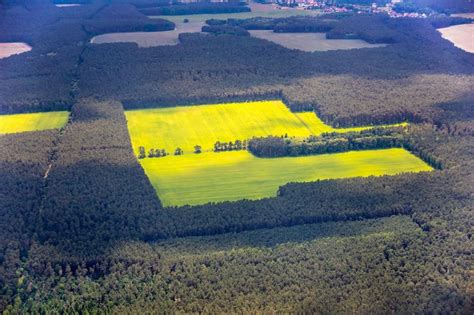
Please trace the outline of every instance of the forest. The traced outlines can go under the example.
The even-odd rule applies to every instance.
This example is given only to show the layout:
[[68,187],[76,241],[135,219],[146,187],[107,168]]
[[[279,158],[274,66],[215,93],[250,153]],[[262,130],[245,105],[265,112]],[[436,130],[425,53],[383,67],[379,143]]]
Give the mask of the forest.
[[[171,21],[150,19],[141,12],[151,5],[149,0],[125,1],[61,8],[34,2],[1,6],[0,41],[24,41],[34,48],[30,52],[0,60],[0,113],[71,110],[70,122],[62,129],[0,135],[0,310],[6,313],[145,313],[157,309],[172,313],[273,312],[330,313],[472,313],[472,230],[474,226],[473,203],[473,86],[474,57],[441,38],[435,27],[467,22],[459,19],[394,20],[378,16],[340,16],[329,21],[319,18],[230,20],[207,23],[215,34],[181,34],[179,46],[140,48],[133,44],[88,44],[91,37],[102,32],[167,30],[173,27]],[[292,111],[315,110],[324,122],[336,127],[411,122],[401,134],[387,129],[340,136],[345,139],[389,137],[395,145],[400,137],[409,150],[439,163],[433,172],[375,177],[315,181],[310,183],[289,183],[279,188],[277,197],[191,206],[163,207],[133,151],[123,110],[237,101],[259,100],[281,98]],[[291,32],[327,31],[327,36],[346,37],[354,31],[358,39],[389,44],[381,48],[310,53],[288,49],[244,34],[247,29],[264,29]],[[325,149],[333,135],[325,135],[317,139]]]
[[248,141],[248,150],[256,156],[270,158],[286,156],[299,156],[308,155],[325,154],[358,150],[371,150],[401,147],[410,151],[435,168],[440,169],[443,167],[442,163],[428,153],[425,152],[404,135],[406,132],[403,127],[398,127],[394,128],[375,128],[358,132],[340,133],[324,133],[319,137],[312,135],[306,138],[301,138],[280,136],[254,137]]
[[233,13],[250,12],[251,10],[249,7],[245,6],[245,2],[226,2],[222,3],[200,2],[195,3],[188,3],[190,4],[179,3],[172,5],[162,5],[155,7],[150,7],[140,8],[140,10],[143,14],[152,16],[155,15],[178,15],[201,14],[210,14]]

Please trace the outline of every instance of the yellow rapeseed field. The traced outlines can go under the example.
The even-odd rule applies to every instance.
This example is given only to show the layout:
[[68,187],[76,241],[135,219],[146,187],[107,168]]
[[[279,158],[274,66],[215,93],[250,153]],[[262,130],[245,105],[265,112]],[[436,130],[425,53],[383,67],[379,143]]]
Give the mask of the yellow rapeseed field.
[[278,187],[289,182],[306,182],[321,179],[328,179],[366,176],[393,175],[406,172],[430,171],[431,167],[421,160],[404,149],[394,148],[381,150],[355,151],[342,153],[294,157],[272,158],[258,158],[246,151],[222,152],[218,153],[208,152],[200,154],[187,154],[180,156],[170,156],[162,158],[152,158],[140,160],[146,173],[164,205],[168,206],[205,204],[204,203],[230,200],[253,199],[276,196]]
[[67,122],[70,113],[66,111],[58,111],[56,112],[30,113],[24,114],[0,115],[0,134],[18,133],[21,132],[42,130],[59,128],[63,127]]
[[[279,187],[289,182],[304,182],[316,180],[364,176],[392,175],[407,172],[430,171],[431,167],[421,160],[404,149],[392,149],[348,152],[344,153],[296,157],[273,158],[269,159],[255,157],[247,151],[222,152],[216,153],[211,151],[216,141],[224,142],[249,139],[254,136],[281,135],[300,137],[330,132],[341,132],[358,131],[373,127],[363,127],[339,129],[324,124],[313,112],[293,113],[280,101],[262,101],[260,102],[236,103],[177,107],[126,111],[126,117],[134,151],[138,155],[138,147],[166,149],[171,155],[178,146],[184,150],[184,155],[141,159],[140,162],[161,200],[165,206],[195,205],[209,202],[230,201],[244,199],[256,199],[275,196]],[[193,154],[195,145],[201,145],[204,152],[200,154]]]
[[165,149],[169,152],[173,152],[178,146],[187,153],[193,152],[194,145],[201,145],[204,151],[211,151],[216,141],[224,142],[248,139],[255,136],[282,135],[301,137],[320,134],[324,132],[342,132],[357,131],[372,127],[365,127],[336,129],[322,122],[313,112],[297,113],[292,113],[283,102],[278,100],[268,101],[189,106],[126,111],[126,116],[134,150],[138,153],[138,147]]

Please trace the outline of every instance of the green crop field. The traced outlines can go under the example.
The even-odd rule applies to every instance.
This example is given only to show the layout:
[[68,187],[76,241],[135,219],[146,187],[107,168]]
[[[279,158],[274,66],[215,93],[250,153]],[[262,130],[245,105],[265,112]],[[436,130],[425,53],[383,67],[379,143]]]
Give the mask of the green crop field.
[[169,152],[173,152],[178,146],[187,153],[193,152],[194,145],[201,145],[204,151],[211,151],[216,141],[224,142],[249,139],[254,136],[284,135],[300,137],[320,134],[324,132],[342,132],[357,131],[372,127],[365,127],[337,129],[323,123],[313,112],[297,113],[292,113],[282,101],[268,101],[190,106],[184,106],[167,108],[126,111],[126,116],[134,150],[138,153],[138,147],[165,149]]
[[69,112],[65,111],[60,111],[56,112],[30,113],[24,114],[0,115],[0,134],[19,133],[19,132],[34,131],[59,128],[63,127],[67,122],[69,116]]
[[[141,159],[140,162],[160,198],[165,206],[192,205],[229,200],[254,199],[275,196],[279,186],[292,182],[302,182],[323,179],[378,175],[390,175],[407,172],[430,171],[431,167],[407,151],[400,149],[349,152],[337,154],[266,159],[258,158],[246,151],[213,153],[212,149],[216,140],[222,142],[248,139],[254,136],[284,135],[301,137],[329,132],[341,132],[358,131],[373,127],[334,128],[322,122],[313,112],[293,113],[280,101],[261,101],[257,102],[204,105],[127,111],[126,116],[134,151],[138,154],[138,147],[166,149],[171,154],[178,146],[184,150],[184,155]],[[202,146],[204,154],[193,154],[195,144]]]
[[247,151],[241,151],[214,153],[210,152],[141,160],[142,165],[152,184],[155,188],[164,206],[193,205],[227,200],[254,199],[276,196],[278,187],[289,182],[305,182],[320,179],[328,179],[378,175],[393,175],[406,172],[430,171],[431,167],[404,149],[395,148],[380,150],[360,151],[299,157],[272,158],[268,159],[255,157]]

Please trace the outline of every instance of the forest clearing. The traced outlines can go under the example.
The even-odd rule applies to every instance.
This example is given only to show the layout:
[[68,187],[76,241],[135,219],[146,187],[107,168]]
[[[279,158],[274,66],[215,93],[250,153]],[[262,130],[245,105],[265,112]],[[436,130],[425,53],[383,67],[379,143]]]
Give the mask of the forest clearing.
[[[134,151],[137,152],[139,147],[164,149],[170,152],[179,146],[186,153],[193,153],[195,144],[201,146],[203,151],[211,151],[216,141],[227,142],[225,141],[245,140],[253,137],[273,135],[279,136],[298,137],[334,132],[351,132],[364,130],[374,127],[334,128],[322,122],[314,112],[291,112],[287,106],[280,100],[272,100],[242,103],[229,103],[193,106],[183,106],[164,108],[133,110],[125,111]],[[406,124],[385,125],[387,128]]]
[[177,27],[173,30],[169,30],[153,32],[123,32],[102,34],[95,36],[91,39],[91,44],[120,43],[136,43],[140,48],[161,46],[176,45],[179,43],[179,35],[183,33],[188,33],[201,32],[201,29],[204,24],[203,22],[197,22],[195,23],[175,23]]
[[372,44],[360,39],[327,39],[325,33],[277,33],[271,30],[249,30],[251,35],[257,38],[268,40],[284,47],[291,49],[296,49],[308,52],[338,50],[345,50],[367,48],[372,48],[385,47],[387,44]]
[[19,132],[36,131],[51,129],[61,128],[68,122],[69,112],[65,111],[58,111],[56,112],[28,113],[24,114],[0,115],[0,134],[19,133]]
[[[285,137],[306,137],[312,135],[316,136],[326,133],[338,133],[357,132],[374,127],[334,128],[322,122],[314,112],[293,113],[281,100],[176,107],[125,111],[134,152],[138,153],[141,146],[144,153],[140,162],[163,204],[167,206],[195,205],[209,202],[230,201],[244,199],[257,199],[275,196],[279,187],[289,182],[306,182],[322,179],[385,175],[432,170],[430,166],[404,149],[397,148],[382,150],[354,151],[336,154],[265,159],[259,158],[244,150],[238,149],[234,152],[212,152],[216,142],[244,142],[253,137],[273,135]],[[166,151],[160,158],[145,158],[150,149]],[[402,123],[383,127],[393,127],[407,125]],[[199,154],[195,153],[199,145]]]
[[33,48],[31,46],[25,43],[21,42],[13,42],[11,43],[0,43],[0,59],[9,57],[13,55],[24,53],[29,51]]
[[164,206],[175,206],[204,204],[208,202],[233,201],[244,199],[252,200],[276,196],[278,187],[290,182],[305,182],[328,179],[390,175],[409,172],[429,171],[433,169],[420,159],[402,148],[360,151],[299,157],[267,158],[258,158],[246,151],[224,152],[218,153],[208,152],[200,154],[188,154],[183,156],[141,160],[141,164],[158,194]]
[[439,29],[438,30],[442,35],[442,37],[450,41],[457,47],[467,52],[474,53],[474,24],[460,24],[462,25],[457,25]]

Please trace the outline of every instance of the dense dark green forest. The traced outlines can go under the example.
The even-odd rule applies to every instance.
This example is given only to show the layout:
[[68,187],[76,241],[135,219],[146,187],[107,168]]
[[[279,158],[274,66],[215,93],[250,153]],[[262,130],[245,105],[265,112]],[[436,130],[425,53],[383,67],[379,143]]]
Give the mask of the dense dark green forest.
[[[30,52],[0,60],[0,113],[71,109],[71,119],[64,129],[0,136],[0,310],[6,313],[147,313],[155,311],[217,313],[227,312],[376,313],[472,313],[474,307],[472,298],[473,228],[473,88],[474,57],[441,38],[434,26],[466,22],[450,18],[426,20],[396,19],[370,15],[309,18],[231,20],[209,22],[214,34],[181,34],[179,46],[140,48],[133,44],[88,44],[91,36],[105,32],[169,30],[173,24],[164,20],[148,19],[141,11],[150,6],[150,1],[124,1],[58,9],[40,2],[0,7],[0,42],[25,41],[34,48]],[[403,131],[382,130],[363,133],[366,137],[394,137],[414,152],[439,164],[438,170],[426,173],[287,184],[279,188],[277,197],[253,201],[247,200],[180,207],[164,208],[132,151],[124,113],[124,109],[264,98],[282,98],[293,111],[314,110],[326,122],[338,127],[407,121],[413,122]],[[287,49],[270,42],[243,35],[250,29],[270,29],[283,32],[327,32],[327,36],[344,37],[351,36],[388,45],[381,48],[310,53]]]

